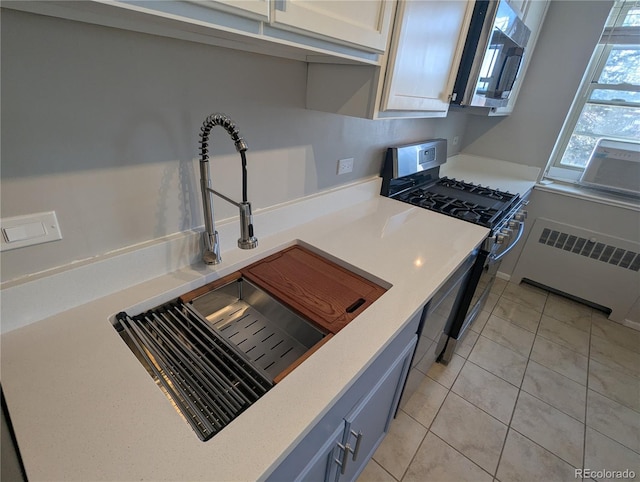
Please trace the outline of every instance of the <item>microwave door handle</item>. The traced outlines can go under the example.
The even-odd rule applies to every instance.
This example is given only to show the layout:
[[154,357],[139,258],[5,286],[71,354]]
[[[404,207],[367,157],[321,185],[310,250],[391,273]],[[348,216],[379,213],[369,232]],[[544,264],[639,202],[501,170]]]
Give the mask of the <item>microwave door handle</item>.
[[509,54],[504,58],[496,84],[496,91],[500,89],[502,78],[504,74],[507,63],[510,59],[514,57],[518,57],[518,63],[514,71],[513,70],[514,74],[510,80],[510,84],[508,89],[501,89],[501,91],[510,91],[514,83],[520,68],[521,63],[523,58],[523,54],[522,49],[514,49],[516,53]]
[[524,223],[520,221],[519,225],[518,232],[514,240],[509,244],[507,248],[506,248],[498,254],[492,257],[493,261],[498,261],[514,248],[514,246],[518,243],[522,236],[524,231]]

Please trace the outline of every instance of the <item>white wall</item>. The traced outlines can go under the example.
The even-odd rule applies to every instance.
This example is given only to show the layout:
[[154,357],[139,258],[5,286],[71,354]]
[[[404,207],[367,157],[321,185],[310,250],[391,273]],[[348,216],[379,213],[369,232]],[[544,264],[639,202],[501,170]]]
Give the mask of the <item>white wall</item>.
[[[441,136],[449,138],[463,134],[467,116],[453,114],[448,119],[371,121],[306,110],[304,106],[306,78],[305,63],[2,9],[2,116],[1,217],[56,210],[63,236],[61,241],[5,252],[1,256],[3,282],[201,225],[202,220],[196,159],[199,127],[207,114],[224,111],[235,120],[248,144],[249,198],[255,210],[378,173],[386,146]],[[240,198],[240,161],[223,129],[215,128],[211,136],[213,186],[233,197]],[[355,157],[354,173],[338,177],[335,172],[338,158]],[[216,217],[220,219],[237,214],[234,208],[217,199]]]

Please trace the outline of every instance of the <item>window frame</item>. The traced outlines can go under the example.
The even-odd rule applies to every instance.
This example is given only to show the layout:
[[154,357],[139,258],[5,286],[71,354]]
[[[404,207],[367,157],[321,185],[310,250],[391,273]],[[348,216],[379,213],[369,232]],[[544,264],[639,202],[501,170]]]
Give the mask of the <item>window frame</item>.
[[[640,92],[640,85],[630,84],[604,84],[597,82],[607,63],[610,54],[614,47],[623,44],[636,45],[640,42],[629,42],[637,39],[640,32],[640,27],[634,26],[621,26],[630,9],[640,8],[640,1],[617,0],[610,13],[603,32],[595,48],[555,144],[543,176],[545,178],[574,183],[578,181],[585,169],[584,167],[560,164],[585,107],[589,104],[629,107],[638,107],[638,104],[627,102],[590,102],[591,95],[596,90],[620,90]],[[617,138],[621,140],[628,140],[628,138]]]

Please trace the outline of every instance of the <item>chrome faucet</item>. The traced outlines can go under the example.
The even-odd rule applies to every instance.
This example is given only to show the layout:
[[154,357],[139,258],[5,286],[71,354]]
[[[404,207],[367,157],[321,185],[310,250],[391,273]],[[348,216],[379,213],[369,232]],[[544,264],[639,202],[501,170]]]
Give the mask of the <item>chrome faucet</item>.
[[[247,180],[246,157],[247,144],[241,136],[234,122],[226,114],[216,113],[208,116],[203,123],[200,134],[200,174],[205,230],[203,237],[204,246],[203,259],[206,264],[217,264],[221,262],[219,238],[215,225],[213,206],[213,193],[240,209],[240,237],[237,245],[242,249],[252,249],[258,245],[258,240],[254,235],[251,209],[251,205],[247,200]],[[211,188],[211,180],[209,171],[208,150],[209,135],[213,127],[218,125],[222,126],[231,137],[242,159],[242,202],[238,203]]]

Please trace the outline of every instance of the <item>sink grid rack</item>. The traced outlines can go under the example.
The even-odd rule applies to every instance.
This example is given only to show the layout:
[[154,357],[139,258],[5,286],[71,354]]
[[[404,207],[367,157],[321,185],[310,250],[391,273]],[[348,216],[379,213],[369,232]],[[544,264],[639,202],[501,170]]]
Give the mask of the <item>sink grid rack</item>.
[[269,390],[274,384],[266,375],[252,365],[247,358],[234,347],[214,328],[189,305],[177,299],[141,314],[132,317],[124,312],[118,313],[116,329],[178,411],[191,426],[202,441],[208,440],[221,430]]

